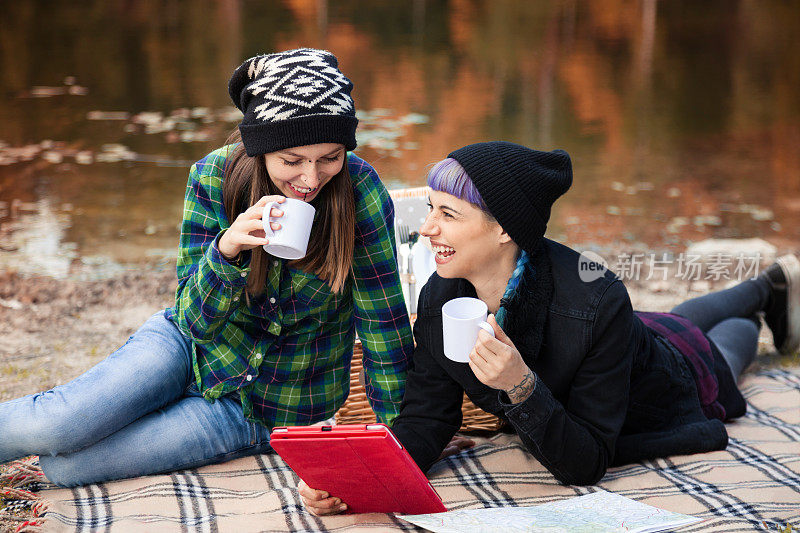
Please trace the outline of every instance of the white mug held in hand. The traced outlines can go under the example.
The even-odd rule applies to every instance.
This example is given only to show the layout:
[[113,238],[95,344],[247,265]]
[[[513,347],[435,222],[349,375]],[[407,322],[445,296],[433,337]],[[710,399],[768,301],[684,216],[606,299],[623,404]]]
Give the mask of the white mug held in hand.
[[[282,203],[274,201],[268,202],[264,208],[262,219],[262,224],[269,243],[263,247],[266,252],[276,257],[287,259],[299,259],[305,256],[316,209],[310,204],[300,200],[288,198]],[[273,207],[283,211],[283,216],[279,218],[271,218],[271,211]],[[281,228],[275,231],[271,228],[270,222],[280,222]]]
[[446,302],[442,308],[442,313],[444,352],[447,357],[456,362],[469,363],[469,355],[477,342],[478,332],[482,329],[494,336],[494,331],[492,327],[486,320],[488,316],[488,309],[486,304],[480,299],[469,297],[460,297]]

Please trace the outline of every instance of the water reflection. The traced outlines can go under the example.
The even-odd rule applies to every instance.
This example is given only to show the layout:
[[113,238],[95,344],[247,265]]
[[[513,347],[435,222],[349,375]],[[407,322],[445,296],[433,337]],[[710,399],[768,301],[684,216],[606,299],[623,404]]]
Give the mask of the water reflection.
[[[256,53],[303,45],[332,49],[355,84],[354,96],[361,113],[359,154],[371,161],[391,187],[422,185],[425,168],[459,145],[498,137],[545,149],[564,147],[574,156],[575,186],[554,212],[550,235],[574,243],[639,243],[658,248],[682,248],[689,241],[712,237],[763,237],[780,246],[800,245],[800,40],[800,6],[797,2],[741,0],[737,2],[622,1],[497,2],[474,0],[391,2],[292,0],[277,2],[214,1],[128,2],[121,1],[1,3],[0,59],[4,74],[0,86],[0,255],[43,232],[60,243],[37,254],[56,254],[55,249],[73,249],[76,258],[107,257],[126,262],[175,248],[188,166],[224,140],[239,115],[230,105],[225,87],[233,67]],[[49,212],[11,214],[14,200]],[[60,229],[40,224],[45,218]]]
[[49,199],[44,198],[33,204],[25,204],[19,201],[12,202],[11,207],[14,223],[7,233],[8,239],[4,239],[3,248],[4,253],[0,253],[0,268],[16,270],[25,273],[36,273],[64,279],[68,274],[75,255],[75,244],[64,242],[65,228],[68,224],[68,217],[55,211]]

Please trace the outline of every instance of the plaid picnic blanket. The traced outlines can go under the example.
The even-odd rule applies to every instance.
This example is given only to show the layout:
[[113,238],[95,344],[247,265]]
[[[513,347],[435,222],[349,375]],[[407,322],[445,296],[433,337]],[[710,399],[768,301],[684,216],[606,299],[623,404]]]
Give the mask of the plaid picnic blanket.
[[[800,527],[800,367],[792,370],[771,370],[745,376],[741,386],[749,406],[745,417],[729,424],[730,444],[725,451],[660,459],[614,468],[594,487],[561,486],[523,447],[518,437],[506,434],[477,439],[476,447],[437,463],[428,475],[449,509],[535,505],[591,492],[600,488],[661,508],[700,517],[705,520],[681,531],[797,531]],[[268,453],[199,469],[70,489],[49,489],[41,490],[43,523],[38,525],[43,531],[112,532],[163,531],[234,532],[263,531],[419,530],[394,516],[383,514],[348,515],[318,519],[304,510],[296,490],[298,479],[277,455]]]

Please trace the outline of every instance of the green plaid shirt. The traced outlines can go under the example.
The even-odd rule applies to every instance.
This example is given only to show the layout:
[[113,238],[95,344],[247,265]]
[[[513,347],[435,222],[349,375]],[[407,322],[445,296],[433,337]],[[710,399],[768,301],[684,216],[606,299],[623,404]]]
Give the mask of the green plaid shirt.
[[186,192],[177,266],[178,282],[175,305],[165,313],[192,342],[194,371],[201,393],[209,402],[226,394],[238,393],[246,416],[269,427],[308,424],[330,418],[348,397],[350,380],[349,371],[355,332],[362,341],[367,397],[379,420],[390,424],[398,413],[404,390],[407,366],[414,347],[396,263],[393,223],[394,211],[390,197],[372,166],[350,153],[346,162],[352,178],[356,209],[353,273],[343,294],[333,294],[327,284],[315,276],[289,266],[286,260],[274,258],[270,265],[264,294],[246,303],[244,291],[249,268],[249,258],[238,267],[226,261],[218,250],[218,239],[229,226],[222,200],[223,167],[234,146],[227,146],[214,151],[192,166]]

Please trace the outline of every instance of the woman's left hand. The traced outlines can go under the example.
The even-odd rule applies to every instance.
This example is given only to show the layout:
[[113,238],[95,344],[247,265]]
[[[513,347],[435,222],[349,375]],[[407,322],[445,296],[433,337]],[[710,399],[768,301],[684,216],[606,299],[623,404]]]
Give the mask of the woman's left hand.
[[310,488],[304,481],[300,480],[298,490],[304,505],[309,512],[317,516],[322,516],[338,514],[347,510],[347,505],[343,503],[340,499],[332,496],[324,491]]
[[475,441],[466,437],[456,434],[450,441],[440,455],[437,461],[459,453],[463,450],[475,446]]
[[532,391],[535,380],[534,374],[526,364],[514,344],[496,322],[494,315],[489,315],[487,320],[494,330],[495,337],[480,329],[476,344],[470,354],[469,364],[476,377],[484,384],[493,388],[505,391],[513,403],[519,403],[528,397]]

